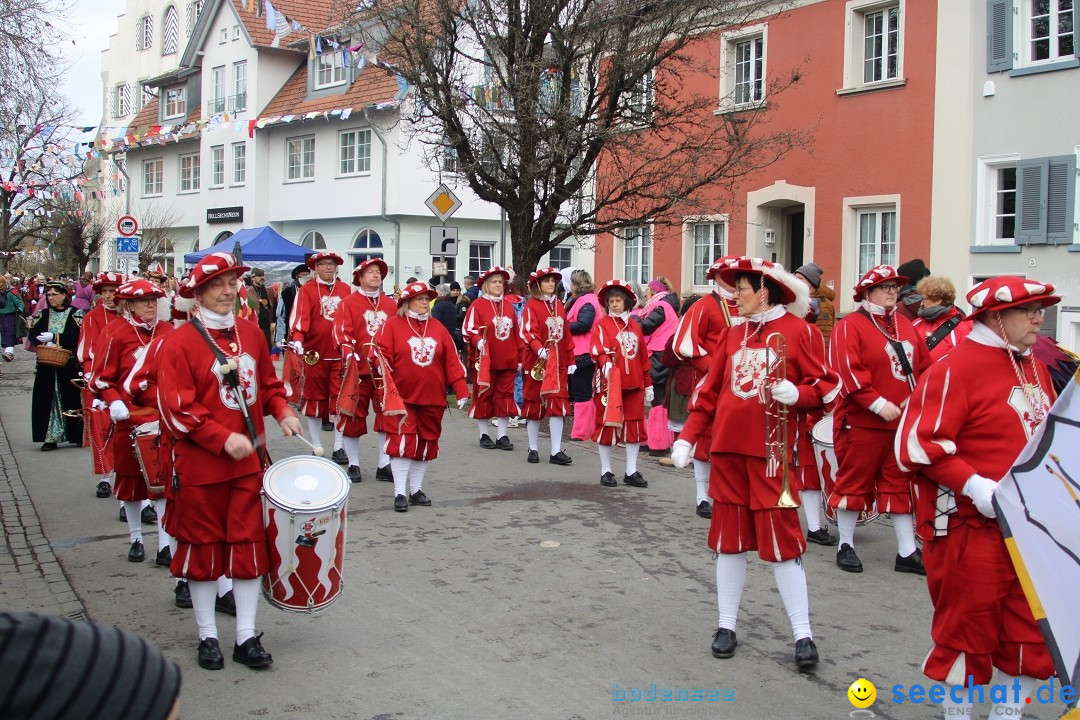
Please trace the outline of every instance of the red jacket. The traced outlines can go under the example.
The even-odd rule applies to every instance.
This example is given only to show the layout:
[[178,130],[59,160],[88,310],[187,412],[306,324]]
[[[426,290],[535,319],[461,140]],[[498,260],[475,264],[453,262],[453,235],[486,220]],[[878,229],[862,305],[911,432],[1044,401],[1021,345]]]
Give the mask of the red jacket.
[[91,365],[92,391],[108,404],[119,399],[131,408],[138,405],[155,406],[155,400],[144,398],[140,403],[126,383],[134,367],[144,361],[150,343],[172,331],[171,323],[159,320],[151,331],[138,327],[125,318],[110,323],[102,338],[95,346],[95,354]]
[[99,302],[83,317],[76,356],[85,374],[89,375],[94,352],[97,344],[105,334],[109,326],[118,320],[118,314],[116,310],[107,310],[103,303]]
[[611,372],[621,372],[623,390],[642,389],[652,387],[652,382],[649,370],[651,365],[645,340],[639,324],[635,319],[623,320],[606,315],[594,325],[590,350],[594,362],[602,372],[606,365],[612,364]]
[[972,329],[972,321],[963,317],[962,313],[955,306],[951,306],[947,312],[933,320],[928,320],[920,317],[913,320],[913,327],[926,343],[943,324],[955,317],[961,317],[960,322],[933,347],[929,349],[930,362],[935,362],[943,358],[961,341],[969,335]]
[[517,329],[517,318],[511,302],[505,297],[493,301],[482,294],[469,305],[462,327],[462,335],[469,348],[469,363],[473,364],[477,355],[476,347],[482,337],[485,341],[484,353],[491,353],[491,370],[505,370],[516,369],[520,361],[520,341]]
[[395,315],[384,323],[378,339],[379,348],[390,367],[390,372],[402,400],[407,404],[423,406],[446,406],[446,387],[451,385],[457,398],[467,398],[469,393],[465,378],[465,370],[459,358],[451,336],[443,325],[427,316],[423,321]]
[[296,294],[290,320],[291,340],[302,342],[305,351],[315,350],[320,354],[321,359],[328,360],[340,359],[339,345],[335,343],[333,336],[333,322],[339,306],[350,293],[349,287],[345,282],[335,279],[331,286],[316,280],[311,281],[300,287]]
[[546,346],[551,353],[556,347],[558,351],[560,372],[564,372],[567,367],[574,362],[573,341],[569,331],[569,325],[563,304],[556,299],[550,302],[531,297],[525,304],[521,317],[519,333],[521,344],[521,362],[524,368],[530,368],[537,362],[539,349]]
[[368,364],[360,363],[360,372],[364,375],[369,374],[370,367],[375,367],[375,347],[377,335],[388,318],[396,315],[397,309],[396,303],[386,294],[381,293],[378,299],[374,300],[360,292],[353,292],[338,306],[333,325],[333,336],[335,344],[340,347],[347,347],[347,352],[356,353],[367,359]]

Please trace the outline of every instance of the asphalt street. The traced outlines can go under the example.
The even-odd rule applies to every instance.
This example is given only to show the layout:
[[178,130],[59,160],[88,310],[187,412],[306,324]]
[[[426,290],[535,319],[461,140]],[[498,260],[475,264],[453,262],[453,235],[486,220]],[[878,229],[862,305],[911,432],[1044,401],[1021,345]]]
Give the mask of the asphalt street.
[[[374,436],[361,439],[364,480],[350,489],[343,595],[330,609],[313,616],[287,613],[261,602],[257,627],[275,661],[271,669],[257,672],[231,662],[234,619],[219,614],[219,631],[227,659],[224,671],[205,671],[196,666],[196,629],[191,611],[174,607],[170,574],[153,563],[155,531],[146,528],[147,563],[127,562],[128,536],[115,499],[96,499],[88,450],[71,447],[43,454],[30,439],[29,420],[34,358],[20,349],[16,361],[0,368],[0,512],[7,546],[0,556],[0,607],[56,613],[122,626],[146,637],[183,668],[182,717],[188,720],[219,718],[598,718],[602,717],[841,718],[853,713],[846,689],[861,676],[877,686],[874,716],[899,719],[941,717],[936,707],[891,701],[893,685],[928,684],[918,668],[929,647],[930,602],[923,577],[894,573],[895,540],[887,517],[859,530],[855,540],[867,571],[857,576],[835,567],[835,549],[812,545],[805,556],[814,634],[823,660],[815,673],[795,672],[792,633],[768,565],[751,558],[738,628],[738,649],[733,659],[715,660],[708,650],[716,622],[715,564],[705,542],[708,522],[695,516],[692,472],[666,468],[641,455],[648,489],[600,487],[598,455],[591,443],[567,443],[573,466],[527,465],[525,429],[511,430],[514,452],[479,448],[475,423],[456,410],[446,412],[440,458],[430,465],[424,488],[434,505],[393,513],[391,484],[374,480]],[[275,426],[270,429],[270,455],[277,459],[310,452],[299,441],[283,439]],[[696,690],[716,700],[634,701],[632,697]],[[1061,704],[1034,708],[1025,717],[1047,720],[1061,713]],[[550,444],[542,433],[540,453],[545,458]],[[621,450],[616,455],[616,475],[623,470]]]

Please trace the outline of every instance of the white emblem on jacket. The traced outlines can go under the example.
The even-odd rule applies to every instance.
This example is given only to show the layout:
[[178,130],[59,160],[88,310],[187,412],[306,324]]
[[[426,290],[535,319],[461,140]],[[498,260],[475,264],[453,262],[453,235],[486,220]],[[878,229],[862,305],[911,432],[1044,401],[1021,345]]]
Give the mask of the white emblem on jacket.
[[632,360],[636,358],[638,353],[638,339],[636,333],[629,331],[623,331],[616,334],[616,339],[622,349],[622,353],[625,358]]
[[[1008,404],[1017,414],[1021,421],[1027,438],[1031,438],[1036,423],[1036,419],[1029,401],[1022,388],[1014,385],[1009,393]],[[1030,393],[1042,407],[1044,415],[1050,406],[1049,398],[1042,392],[1041,388],[1029,386]]]
[[759,390],[767,375],[771,364],[775,363],[775,357],[770,364],[766,348],[748,349],[744,351],[738,351],[732,358],[732,365],[731,388],[734,395],[744,400],[759,396]]
[[386,320],[387,316],[385,312],[381,310],[365,310],[363,315],[366,325],[366,329],[369,336],[373,338]]
[[333,321],[337,309],[343,298],[333,295],[320,298],[321,313],[323,318],[329,321]]
[[493,318],[493,322],[495,333],[495,339],[502,341],[507,340],[511,335],[513,323],[513,318],[508,316],[503,315]]
[[411,350],[411,358],[414,364],[420,367],[428,367],[433,361],[437,344],[435,338],[423,337],[412,337],[407,340]]
[[[886,341],[885,349],[890,361],[890,369],[893,376],[899,380],[906,381],[907,377],[905,373],[899,357],[894,348],[894,345],[890,342]],[[909,367],[914,368],[914,350],[912,344],[906,340],[901,341],[908,363]]]
[[[257,393],[256,366],[254,359],[245,352],[235,359],[238,366],[237,372],[239,377],[240,387],[244,394],[245,402],[249,407],[255,404]],[[216,369],[218,364],[215,359],[210,369],[210,373],[218,379],[219,385],[219,393],[222,404],[231,410],[238,410],[239,406],[236,400],[236,395],[232,390],[225,378],[217,373]]]
[[549,316],[546,320],[546,326],[548,333],[548,339],[553,342],[559,342],[563,337],[563,331],[564,325],[563,318],[557,316],[553,317]]

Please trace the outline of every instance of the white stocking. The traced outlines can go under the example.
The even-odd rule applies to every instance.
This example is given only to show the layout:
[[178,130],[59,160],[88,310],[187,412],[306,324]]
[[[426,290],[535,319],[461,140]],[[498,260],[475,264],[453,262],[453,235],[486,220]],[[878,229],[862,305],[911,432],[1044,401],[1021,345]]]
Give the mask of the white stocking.
[[260,590],[260,579],[233,579],[233,591],[236,608],[236,645],[241,645],[247,640],[255,636],[255,622]]
[[693,464],[696,487],[696,504],[700,504],[700,502],[709,500],[708,490],[710,469],[710,465],[708,461],[703,461],[694,459]]
[[815,490],[803,490],[801,493],[801,499],[804,513],[807,523],[808,530],[812,532],[821,529],[821,491]]
[[348,460],[350,466],[359,466],[360,462],[360,452],[359,447],[360,441],[360,437],[343,437],[343,444]]
[[497,439],[499,438],[506,437],[509,424],[509,417],[498,417],[497,420]]
[[745,552],[736,554],[727,554],[721,553],[717,556],[716,573],[718,608],[718,627],[734,631],[736,627],[737,618],[746,575],[747,557]]
[[412,461],[408,474],[409,491],[410,495],[420,491],[422,488],[423,479],[428,465],[428,461]]
[[944,720],[958,720],[972,717],[972,703],[966,700],[966,692],[962,695],[965,699],[959,702],[953,701],[948,693],[940,706],[943,714]]
[[[1031,696],[1039,682],[1036,678],[1029,676],[1012,676],[996,669],[993,684],[1005,686],[1007,693],[1007,701],[1002,703],[994,703],[989,714],[990,720],[998,718],[1020,718],[1026,706],[1026,700]],[[1020,688],[1018,695],[1018,703],[1013,684],[1019,680]]]
[[612,472],[612,446],[606,445],[597,445],[597,448],[601,463],[601,470],[602,474],[608,473]]
[[914,526],[912,514],[891,514],[898,547],[898,554],[902,557],[907,557],[914,553],[916,549],[914,538]]
[[129,533],[129,542],[142,541],[143,538],[141,526],[141,501],[121,501],[125,510]]
[[554,455],[561,451],[562,436],[564,425],[564,418],[561,416],[553,416],[549,418],[549,429],[551,445],[551,455]]
[[394,489],[395,495],[407,495],[407,483],[412,462],[411,460],[405,458],[391,457],[390,461],[394,482]]
[[343,448],[343,429],[338,429],[338,420],[339,416],[335,415],[330,417],[335,427],[334,434],[334,452]]
[[479,433],[481,437],[488,433],[488,427],[489,419],[478,419],[477,422]]
[[808,596],[805,574],[801,559],[797,558],[773,564],[774,575],[775,581],[791,623],[795,640],[812,636],[809,619]]
[[217,597],[224,597],[227,593],[233,589],[233,579],[223,575],[217,579]]
[[316,447],[322,447],[321,426],[322,423],[320,418],[316,417],[306,417],[307,421],[309,433],[309,438],[312,444]]
[[191,597],[200,640],[211,638],[218,638],[215,613],[216,597],[216,581],[189,581],[189,590]]
[[389,456],[386,452],[386,441],[387,443],[386,433],[382,432],[377,433],[378,443],[378,467],[384,467],[389,464],[390,460]]
[[529,450],[534,451],[538,451],[538,443],[540,424],[540,420],[530,420],[532,419],[526,421],[527,434],[528,436]]
[[637,463],[640,447],[640,443],[626,443],[626,475],[628,476],[634,474],[637,470]]
[[854,550],[854,533],[859,513],[854,511],[837,509],[837,522],[839,538],[838,543],[838,548],[844,544],[849,544]]
[[157,522],[158,536],[158,553],[167,547],[171,547],[172,538],[162,526],[162,522],[165,514],[166,504],[166,499],[159,499],[154,501],[156,511],[158,518]]

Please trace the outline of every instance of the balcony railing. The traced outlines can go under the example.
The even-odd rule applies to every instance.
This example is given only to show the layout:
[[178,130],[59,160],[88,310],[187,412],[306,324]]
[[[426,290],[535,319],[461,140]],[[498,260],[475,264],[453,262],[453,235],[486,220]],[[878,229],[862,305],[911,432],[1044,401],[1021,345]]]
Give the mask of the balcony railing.
[[207,101],[207,114],[212,116],[224,113],[226,104],[225,98],[214,98]]
[[245,111],[247,106],[247,92],[242,92],[234,95],[229,98],[229,111],[235,113]]

